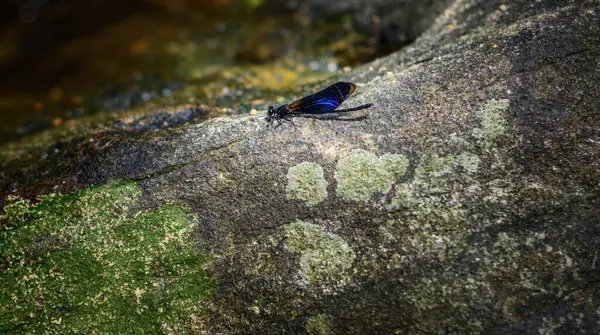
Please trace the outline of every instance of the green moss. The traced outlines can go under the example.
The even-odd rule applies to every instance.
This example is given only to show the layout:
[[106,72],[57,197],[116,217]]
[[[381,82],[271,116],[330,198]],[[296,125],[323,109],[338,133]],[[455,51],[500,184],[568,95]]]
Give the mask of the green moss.
[[47,195],[34,205],[20,200],[6,206],[5,213],[10,225],[0,231],[0,250],[5,267],[0,274],[0,332],[30,332],[85,333],[91,330],[102,333],[156,333],[166,329],[183,331],[186,324],[210,291],[202,266],[208,260],[197,253],[189,236],[190,230],[198,221],[178,205],[166,205],[156,210],[132,213],[132,207],[141,191],[135,183],[111,183],[107,185],[67,195]]
[[337,182],[336,192],[341,197],[348,200],[361,201],[367,201],[377,192],[385,193],[389,192],[391,186],[397,179],[405,174],[408,166],[408,160],[402,155],[385,155],[380,158],[369,152],[362,150],[358,150],[340,159],[336,167],[335,177]]
[[321,166],[313,163],[303,162],[293,167],[289,168],[287,176],[288,183],[286,189],[286,194],[288,199],[304,200],[308,205],[314,205],[324,200],[327,196],[327,182],[324,177],[324,172]]
[[497,100],[495,99],[491,99],[483,106],[482,110],[476,114],[481,121],[482,128],[475,128],[473,131],[473,135],[477,138],[484,148],[488,149],[491,147],[496,145],[498,141],[505,137],[508,131],[508,122],[505,115],[509,105],[509,99],[503,99]]
[[319,226],[301,221],[297,221],[283,226],[285,239],[284,243],[285,249],[291,252],[300,254],[300,267],[301,275],[309,284],[318,285],[323,284],[328,285],[339,284],[343,282],[344,278],[344,272],[350,268],[355,258],[354,252],[346,242],[339,236],[332,233],[326,232]]
[[307,321],[306,326],[307,333],[310,335],[331,335],[335,333],[331,329],[331,317],[326,314],[320,314],[315,316],[311,316]]

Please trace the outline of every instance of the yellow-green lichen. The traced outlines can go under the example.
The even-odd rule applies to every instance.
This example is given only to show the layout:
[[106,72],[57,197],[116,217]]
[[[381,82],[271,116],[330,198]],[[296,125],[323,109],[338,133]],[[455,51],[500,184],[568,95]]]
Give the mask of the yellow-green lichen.
[[[401,210],[405,215],[385,225],[380,231],[386,238],[386,243],[399,243],[415,253],[422,256],[426,255],[438,258],[442,260],[453,257],[457,253],[462,251],[465,245],[459,227],[463,227],[466,221],[465,210],[459,203],[453,201],[452,194],[458,173],[455,169],[455,165],[461,165],[461,160],[451,155],[440,156],[434,153],[422,156],[418,165],[415,169],[414,178],[411,182],[396,184],[390,208],[396,210]],[[473,157],[467,156],[469,169],[474,170]],[[435,232],[430,228],[435,225]],[[411,234],[405,234],[406,230]],[[397,265],[403,262],[396,262]]]
[[[449,284],[435,276],[412,283],[406,290],[406,298],[410,305],[416,321],[406,329],[406,333],[429,334],[436,334],[450,322],[456,334],[480,334],[485,333],[485,327],[481,320],[471,312],[470,308],[478,302],[477,297],[478,292],[485,292],[490,289],[489,285],[469,275],[465,275],[455,279],[453,283]],[[448,318],[442,311],[449,308],[454,312],[452,318]]]
[[453,166],[456,160],[455,156],[439,156],[435,153],[430,155],[424,155],[421,159],[420,163],[415,170],[415,182],[420,185],[426,187],[430,192],[437,193],[450,191],[451,183],[449,176],[453,171]]
[[36,205],[20,200],[6,206],[4,216],[9,223],[0,230],[0,252],[3,262],[0,274],[0,332],[29,332],[84,333],[91,331],[102,333],[156,333],[167,329],[183,331],[197,311],[198,305],[209,294],[209,287],[202,266],[207,259],[198,254],[190,238],[190,229],[198,223],[196,218],[177,205],[165,205],[154,211],[131,212],[140,191],[136,183],[111,183],[66,195],[50,195],[42,197]]
[[394,181],[401,177],[405,174],[408,167],[409,161],[405,156],[396,154],[383,154],[380,158],[384,165],[386,170],[393,176]]
[[312,335],[333,335],[334,333],[331,328],[331,317],[326,314],[320,314],[318,315],[312,316],[307,320],[306,325],[307,334]]
[[476,128],[473,130],[473,134],[484,148],[488,149],[496,145],[498,141],[505,137],[508,131],[508,122],[506,118],[506,113],[509,106],[509,99],[503,99],[497,100],[493,99],[487,101],[481,110],[476,113],[481,122],[481,128]]
[[488,182],[486,186],[487,186],[488,190],[483,198],[484,201],[495,204],[506,204],[510,195],[511,190],[510,188],[511,186],[508,181],[501,179],[495,179]]
[[313,285],[327,285],[336,286],[344,283],[345,276],[344,272],[350,268],[355,258],[355,253],[343,238],[335,234],[324,231],[322,227],[313,224],[309,224],[302,221],[296,221],[296,222],[288,224],[283,227],[285,239],[284,246],[288,251],[300,254],[300,273],[303,280],[307,283]]
[[359,150],[339,159],[337,164],[335,174],[337,185],[336,191],[339,196],[347,200],[362,201],[367,202],[377,192],[388,193],[392,185],[396,180],[405,174],[408,166],[408,159],[402,155],[384,155],[379,158],[375,155],[369,152],[363,150]]
[[415,197],[414,192],[412,188],[412,184],[407,184],[404,183],[396,185],[395,194],[392,200],[391,204],[392,208],[397,209],[397,208],[411,206],[417,204],[417,201]]
[[304,162],[292,167],[288,169],[286,192],[287,199],[295,199],[304,201],[309,205],[314,205],[319,203],[327,197],[327,193],[326,189],[328,184],[324,177],[324,172],[322,167],[317,164],[306,162]]
[[468,173],[472,174],[477,172],[479,167],[480,162],[480,158],[476,155],[465,152],[463,152],[457,157],[457,161],[460,166]]

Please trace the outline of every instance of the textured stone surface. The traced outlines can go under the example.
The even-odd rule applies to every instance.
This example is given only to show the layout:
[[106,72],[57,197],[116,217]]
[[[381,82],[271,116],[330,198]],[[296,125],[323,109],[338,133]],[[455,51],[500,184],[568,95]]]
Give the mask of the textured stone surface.
[[[103,183],[110,179],[128,179],[141,187],[134,208],[151,213],[166,202],[186,207],[197,219],[192,236],[199,255],[211,255],[203,266],[213,286],[209,299],[197,304],[201,310],[189,317],[187,327],[214,333],[308,333],[312,334],[437,333],[598,333],[600,329],[600,283],[598,253],[600,249],[600,153],[599,140],[600,118],[600,8],[596,1],[500,1],[455,1],[413,45],[341,77],[359,84],[356,94],[344,103],[349,106],[374,102],[366,122],[297,119],[271,131],[262,119],[254,117],[220,118],[183,128],[138,134],[130,137],[76,137],[62,143],[59,152],[51,136],[40,146],[6,146],[1,149],[2,187],[23,197]],[[290,171],[308,162],[312,168],[307,189],[290,193]],[[26,209],[19,220],[9,215],[3,218],[4,227],[31,220]],[[15,265],[3,259],[1,276]],[[14,201],[13,197],[4,199],[5,210]],[[309,203],[316,189],[320,201]],[[45,157],[31,166],[31,157]]]

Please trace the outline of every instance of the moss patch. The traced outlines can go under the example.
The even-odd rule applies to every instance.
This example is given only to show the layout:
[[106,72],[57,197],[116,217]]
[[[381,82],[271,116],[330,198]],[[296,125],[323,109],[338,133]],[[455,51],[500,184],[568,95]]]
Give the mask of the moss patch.
[[33,205],[23,200],[17,201],[7,206],[4,214],[8,224],[0,230],[0,248],[2,263],[0,270],[0,332],[26,332],[85,333],[93,330],[102,333],[153,333],[167,331],[183,331],[209,292],[209,287],[202,266],[208,260],[197,253],[189,236],[190,230],[198,220],[178,205],[166,205],[154,211],[131,213],[131,208],[141,191],[135,183],[112,183],[67,195],[51,195],[43,197],[38,204]]
[[348,200],[361,201],[367,201],[377,192],[388,193],[392,185],[397,179],[405,174],[408,166],[408,159],[402,155],[385,155],[379,158],[373,154],[363,150],[358,150],[340,159],[336,167],[335,177],[337,182],[336,192],[341,197]]
[[284,243],[285,249],[291,252],[300,254],[300,269],[302,278],[309,284],[334,286],[343,283],[345,277],[344,272],[351,267],[355,258],[355,254],[346,241],[336,234],[326,232],[319,226],[301,221],[297,221],[283,226],[285,239]]
[[287,176],[288,183],[286,189],[286,194],[288,199],[295,199],[304,201],[309,205],[314,205],[324,200],[327,196],[327,182],[324,177],[324,172],[322,166],[312,163],[304,162],[290,168],[289,168]]

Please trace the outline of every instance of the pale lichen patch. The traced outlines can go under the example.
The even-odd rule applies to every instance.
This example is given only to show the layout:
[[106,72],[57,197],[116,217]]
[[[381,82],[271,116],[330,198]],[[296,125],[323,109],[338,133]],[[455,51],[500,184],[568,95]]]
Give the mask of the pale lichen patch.
[[305,201],[308,205],[314,205],[323,201],[327,196],[327,181],[325,180],[323,168],[319,165],[314,163],[304,162],[289,168],[287,176],[287,180],[286,193],[287,199],[293,199]]
[[508,123],[506,113],[509,106],[509,99],[503,99],[497,100],[495,99],[491,99],[485,103],[481,110],[476,113],[481,122],[481,128],[476,128],[473,130],[473,134],[486,150],[498,144],[498,141],[507,135],[508,131]]
[[380,192],[384,194],[389,192],[393,183],[399,178],[405,174],[408,166],[408,159],[402,155],[388,154],[378,157],[374,154],[364,150],[359,150],[339,159],[336,167],[335,176],[337,183],[336,191],[339,196],[347,200],[360,201],[367,202],[375,193]]
[[472,174],[477,172],[478,171],[481,160],[478,156],[470,153],[464,152],[457,157],[457,161],[458,163],[467,173]]
[[415,170],[415,178],[414,182],[418,185],[427,188],[429,192],[438,193],[447,192],[451,189],[450,174],[454,172],[453,167],[456,160],[455,156],[439,156],[436,154],[432,154],[428,155],[424,155],[421,159],[420,163]]
[[355,253],[345,240],[336,234],[324,231],[322,227],[300,221],[288,224],[283,227],[284,235],[284,246],[287,251],[294,253],[298,253],[300,257],[299,263],[300,275],[304,283],[312,285],[325,285],[329,287],[343,286],[347,278],[344,273],[351,267],[355,258]]

